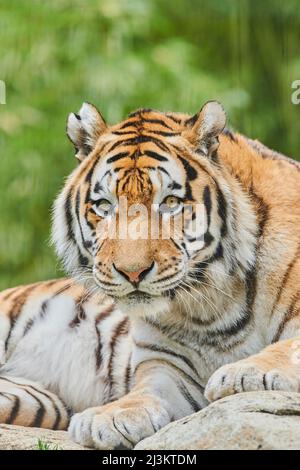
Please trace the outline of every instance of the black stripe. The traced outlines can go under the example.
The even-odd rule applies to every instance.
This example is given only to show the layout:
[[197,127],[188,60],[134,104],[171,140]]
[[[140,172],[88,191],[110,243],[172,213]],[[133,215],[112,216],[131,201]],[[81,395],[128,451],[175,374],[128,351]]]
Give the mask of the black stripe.
[[[160,166],[157,166],[157,169],[166,174],[171,178],[170,174],[169,173],[166,169]],[[156,170],[154,167],[153,170]]]
[[135,127],[138,122],[141,122],[137,120],[130,120],[132,121],[127,121],[121,125],[120,124],[119,129],[124,129],[128,127]]
[[131,142],[132,139],[121,139],[123,140],[119,140],[116,142],[109,148],[108,153],[109,153],[114,150],[118,147],[123,145],[125,146],[130,145],[130,143],[128,144],[129,140]]
[[193,364],[190,360],[190,359],[183,355],[175,352],[167,348],[161,347],[154,344],[147,343],[143,342],[135,342],[136,346],[142,349],[148,349],[155,352],[158,352],[170,355],[177,358],[181,360],[182,360],[197,376],[198,374],[197,370]]
[[124,131],[118,130],[111,132],[115,135],[122,136],[120,135],[136,134],[136,130],[134,129],[132,130]]
[[20,294],[14,298],[13,304],[10,309],[9,313],[10,321],[10,329],[6,338],[5,343],[5,352],[7,352],[11,336],[18,319],[18,317],[22,309],[25,305],[29,296],[33,290],[40,286],[40,283],[39,283],[28,286],[26,289],[22,290]]
[[97,181],[94,187],[94,192],[97,193],[98,193],[103,189],[102,186],[101,186],[99,181]]
[[194,201],[194,198],[192,192],[191,186],[188,180],[187,179],[185,186],[185,197],[184,195],[185,200]]
[[178,159],[180,160],[184,167],[187,176],[189,181],[191,181],[195,180],[198,176],[198,174],[194,167],[184,158],[179,155],[177,155]]
[[10,338],[14,328],[17,321],[17,318],[12,318],[10,322],[10,329],[6,338],[5,343],[5,352],[7,352]]
[[211,220],[211,212],[212,208],[211,193],[209,186],[207,185],[204,190],[203,195],[203,200],[206,211],[207,217],[207,229],[208,231],[210,226]]
[[169,137],[178,136],[181,134],[178,132],[168,132],[157,130],[147,129],[147,132],[154,133],[152,134],[160,135],[165,137]]
[[205,238],[206,234],[202,234],[196,237],[191,237],[187,236],[187,240],[189,243],[193,243],[197,241],[201,241],[205,240]]
[[40,286],[40,283],[35,283],[37,284],[32,284],[21,290],[20,294],[15,297],[11,306],[10,307],[9,312],[9,316],[12,317],[17,317],[20,313],[28,298],[31,292],[35,289]]
[[81,321],[85,319],[86,318],[86,314],[84,308],[84,303],[88,301],[91,295],[92,294],[82,294],[76,301],[75,311],[75,315],[73,319],[69,324],[69,328],[73,328],[79,325]]
[[139,109],[129,114],[128,117],[130,118],[138,116],[142,117],[141,116],[141,114],[146,113],[154,112],[153,111],[153,109],[149,108],[143,108]]
[[176,182],[177,181],[173,181],[168,185],[168,189],[169,188],[172,190],[178,190],[182,189],[182,185]]
[[130,153],[128,152],[121,152],[107,159],[106,163],[109,164],[119,160],[123,158],[128,157]]
[[68,282],[67,284],[60,288],[55,292],[53,294],[52,299],[55,296],[59,295],[66,291],[70,288],[74,286],[74,282]]
[[78,258],[79,266],[82,267],[88,266],[89,263],[88,258],[83,255],[78,245],[77,246]]
[[168,158],[165,157],[153,151],[147,150],[143,153],[146,155],[154,159],[162,162],[163,161],[168,161]]
[[253,312],[253,308],[256,296],[257,288],[257,278],[256,267],[255,265],[247,271],[246,276],[245,282],[246,294],[246,301],[245,322],[249,322],[252,316]]
[[264,233],[264,230],[269,218],[269,208],[267,204],[265,202],[262,197],[258,196],[254,191],[253,187],[249,188],[249,193],[253,200],[255,204],[256,213],[258,217],[259,230],[257,235],[258,237],[262,237]]
[[226,126],[222,132],[222,134],[229,138],[232,142],[236,142],[237,141],[235,136],[234,133],[228,128]]
[[16,288],[11,288],[9,292],[1,298],[1,302],[3,302],[7,300],[12,296],[16,293],[15,292],[20,288],[18,287],[14,287]]
[[296,252],[294,256],[288,265],[283,277],[282,280],[281,284],[277,292],[277,294],[276,299],[272,308],[271,315],[272,316],[281,298],[282,294],[284,291],[287,283],[289,279],[290,274],[293,269],[296,262],[298,262],[299,257],[300,253],[300,241],[299,243]]
[[99,369],[102,362],[102,349],[101,336],[99,331],[97,327],[97,323],[95,323],[95,327],[97,339],[97,345],[95,351],[95,355],[96,371]]
[[149,137],[149,140],[163,151],[170,153],[170,149],[165,143],[160,140],[157,139],[153,137]]
[[64,207],[65,217],[67,229],[67,238],[74,243],[75,243],[75,239],[73,227],[73,222],[72,209],[71,202],[73,187],[71,187],[66,197]]
[[80,219],[80,194],[81,188],[79,187],[76,194],[75,203],[75,211],[76,217],[78,224],[81,236],[82,243],[85,250],[88,252],[86,245],[85,239],[84,238],[83,231]]
[[219,339],[216,337],[221,337],[224,338],[233,336],[240,332],[241,330],[245,330],[245,328],[248,324],[251,318],[249,311],[245,310],[240,317],[233,322],[230,326],[224,329],[220,329],[210,330],[207,333],[207,337],[202,341],[206,344],[212,345],[217,344],[219,340],[222,341],[220,338]]
[[55,416],[56,416],[53,426],[53,429],[56,430],[58,429],[61,421],[61,414],[59,409],[55,403],[54,400],[51,399],[55,412]]
[[158,139],[152,136],[146,135],[142,135],[144,136],[139,136],[135,138],[120,140],[121,141],[115,143],[110,150],[111,151],[118,146],[121,145],[125,146],[138,145],[142,143],[148,143],[150,142],[154,144],[162,150],[168,152],[170,152],[170,150],[165,143]]
[[132,353],[130,353],[128,360],[127,366],[125,371],[124,384],[125,394],[127,394],[130,390],[130,384],[132,375],[131,366]]
[[86,183],[90,183],[92,176],[94,172],[94,170],[96,166],[99,162],[99,158],[96,158],[93,162],[91,166],[91,167],[86,175],[85,180]]
[[[199,383],[192,377],[183,370],[168,360],[164,358],[159,358],[158,361],[166,363],[168,366],[176,370],[177,374],[182,375],[183,375],[185,379],[193,385],[202,393],[204,392],[204,387]],[[136,375],[136,372],[141,365],[148,362],[153,362],[153,357],[151,360],[150,358],[142,361],[137,364],[134,371],[134,375]]]
[[[0,379],[21,387],[22,389],[26,391],[27,394],[31,396],[37,401],[39,405],[39,409],[38,409],[34,418],[32,422],[29,426],[30,427],[40,427],[40,423],[41,424],[45,414],[45,408],[42,402],[35,395],[28,391],[27,387],[28,385],[23,384],[15,382],[5,377],[1,377]],[[28,386],[31,388],[35,390],[31,385]]]
[[19,397],[10,393],[1,392],[1,395],[5,396],[10,399],[10,397],[12,397],[14,402],[13,404],[9,415],[5,421],[5,424],[13,424],[19,412],[20,408],[20,401]]
[[188,402],[194,412],[198,412],[201,408],[199,404],[193,397],[190,393],[188,389],[182,381],[180,381],[180,383],[178,386],[181,393]]
[[40,399],[26,389],[25,389],[27,394],[28,394],[33,397],[36,401],[38,403],[39,407],[32,421],[29,425],[29,427],[41,427],[42,422],[44,418],[46,410],[44,405]]
[[185,121],[185,125],[189,127],[193,127],[197,121],[199,117],[200,112],[197,113],[191,117],[190,117]]
[[[58,407],[51,396],[47,393],[38,389],[35,387],[31,385],[24,384],[17,382],[14,381],[5,377],[0,377],[0,381],[4,380],[10,383],[19,387],[24,390],[30,395],[36,399],[42,406],[45,412],[45,410],[44,406],[40,400],[31,393],[28,391],[26,387],[30,387],[30,389],[31,389],[47,398],[51,403],[54,409],[56,418],[54,423],[52,429],[57,429],[61,420],[61,413]],[[11,421],[8,421],[7,424],[12,424],[19,410],[20,406],[20,401],[18,397],[9,393],[9,395],[11,395],[17,398],[19,406],[16,405],[12,411],[11,412],[11,416],[13,413],[13,417],[10,417]]]
[[58,429],[61,419],[61,413],[53,398],[47,393],[38,389],[33,386],[29,385],[31,389],[47,398],[51,403],[55,412],[55,419],[54,423],[52,427],[54,430]]
[[204,239],[205,247],[206,248],[211,245],[211,244],[214,240],[214,238],[209,231],[206,231],[204,235]]
[[[47,398],[51,403],[55,412],[55,419],[52,429],[57,429],[59,426],[61,419],[61,413],[58,407],[51,396],[47,393],[44,391],[42,391],[31,385],[30,384],[30,388],[35,391],[35,392],[40,394]],[[18,385],[22,387],[28,392],[25,385],[21,384]]]
[[216,250],[212,256],[206,260],[199,262],[194,265],[195,270],[191,273],[189,273],[190,276],[195,278],[198,280],[204,280],[205,278],[205,272],[209,265],[216,261],[217,261],[223,258],[223,247],[221,241],[217,246]]
[[227,233],[227,204],[224,195],[219,186],[219,185],[215,179],[214,180],[214,181],[216,185],[217,194],[217,198],[218,214],[221,219],[222,223],[221,230],[221,237],[225,237]]
[[49,303],[52,299],[54,297],[50,297],[52,298],[46,300],[42,302],[40,310],[38,315],[40,318],[44,318],[46,314],[49,304]]
[[178,250],[182,253],[182,252],[186,254],[188,255],[186,256],[189,256],[188,252],[186,248],[185,243],[184,244],[183,242],[181,247],[174,239],[170,237],[170,240]]
[[170,119],[177,124],[181,124],[182,122],[182,120],[170,114],[166,114],[166,117]]
[[125,335],[128,333],[129,329],[129,320],[127,316],[120,321],[114,329],[109,345],[110,347],[110,354],[108,362],[107,371],[108,392],[110,397],[112,389],[114,384],[113,371],[113,362],[115,355],[115,347],[121,335]]
[[112,303],[110,306],[106,308],[107,309],[103,311],[98,314],[95,320],[95,329],[97,340],[97,345],[95,349],[95,357],[96,371],[100,368],[102,361],[102,347],[100,331],[98,330],[98,326],[100,322],[106,318],[112,313],[114,309],[114,305]]
[[282,334],[286,325],[295,315],[295,307],[299,299],[299,295],[293,299],[284,316],[278,327],[276,334],[272,340],[272,343],[279,341]]
[[23,332],[23,336],[25,336],[29,331],[33,325],[34,323],[34,318],[33,320],[32,318],[28,320],[26,324]]
[[51,297],[43,301],[40,308],[39,313],[34,317],[29,319],[26,324],[23,332],[23,336],[25,336],[30,330],[35,323],[38,317],[39,318],[44,318],[47,312],[49,305],[49,304],[54,298],[70,288],[73,284],[74,283],[68,283],[68,284],[59,289],[55,292],[53,293]]
[[[164,121],[160,119],[143,118],[143,122],[146,123],[157,124],[167,128],[171,130],[173,130],[171,126],[170,126]],[[150,130],[151,132],[153,131],[151,130]],[[148,132],[148,129],[147,130]]]

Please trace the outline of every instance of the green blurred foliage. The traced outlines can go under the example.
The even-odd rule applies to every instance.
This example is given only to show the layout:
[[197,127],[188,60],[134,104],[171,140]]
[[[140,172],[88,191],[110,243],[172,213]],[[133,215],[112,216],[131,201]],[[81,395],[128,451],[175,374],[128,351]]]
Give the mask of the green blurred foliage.
[[69,111],[77,111],[84,100],[92,102],[98,106],[108,122],[114,123],[125,117],[128,112],[139,107],[148,107],[192,113],[197,112],[205,100],[217,98],[223,102],[228,112],[230,125],[253,138],[258,138],[271,147],[295,157],[300,157],[299,118],[300,106],[291,104],[292,82],[300,77],[300,6],[297,0],[43,0],[0,0],[0,79],[5,81],[7,90],[6,105],[0,105],[0,221],[0,288],[61,275],[53,250],[49,245],[52,202],[67,175],[75,165],[72,148],[65,137],[65,120]]

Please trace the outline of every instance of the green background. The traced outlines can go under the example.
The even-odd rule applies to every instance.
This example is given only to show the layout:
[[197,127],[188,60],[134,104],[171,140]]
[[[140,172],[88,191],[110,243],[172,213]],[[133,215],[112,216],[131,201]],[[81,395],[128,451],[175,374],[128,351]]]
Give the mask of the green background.
[[298,0],[96,0],[8,0],[0,0],[0,79],[5,81],[7,90],[6,103],[0,106],[0,288],[62,275],[49,242],[51,205],[66,176],[76,164],[71,146],[65,137],[65,121],[69,111],[77,111],[84,100],[95,103],[108,121],[113,123],[124,118],[128,112],[139,107],[148,107],[192,113],[197,112],[205,100],[217,98],[223,102],[228,112],[230,125],[253,138],[258,138],[269,146],[296,158],[300,157],[299,106],[291,104],[292,82],[300,78],[300,5]]

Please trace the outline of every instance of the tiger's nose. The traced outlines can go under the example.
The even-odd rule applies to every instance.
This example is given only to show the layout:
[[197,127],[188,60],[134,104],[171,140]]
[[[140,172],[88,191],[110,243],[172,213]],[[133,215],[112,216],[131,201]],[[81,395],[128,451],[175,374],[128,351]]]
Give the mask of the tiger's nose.
[[117,272],[118,272],[129,281],[129,282],[135,286],[139,286],[138,285],[146,276],[152,269],[154,265],[153,261],[150,266],[144,267],[138,270],[131,270],[118,267],[115,264],[113,265]]

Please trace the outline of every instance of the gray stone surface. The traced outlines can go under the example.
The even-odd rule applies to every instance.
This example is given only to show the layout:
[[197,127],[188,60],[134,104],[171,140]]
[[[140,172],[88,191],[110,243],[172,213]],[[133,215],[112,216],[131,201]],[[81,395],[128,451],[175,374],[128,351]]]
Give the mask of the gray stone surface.
[[[209,449],[300,449],[300,393],[278,392],[250,392],[227,397],[212,404],[203,410],[197,413],[170,424],[153,436],[143,440],[137,445],[136,449],[156,450]],[[80,450],[89,450],[69,440],[68,432],[62,431],[53,431],[45,429],[6,425],[2,424],[0,428],[0,449],[19,449],[38,450],[38,443],[39,439],[51,449]]]
[[285,392],[250,392],[227,397],[212,404],[200,412],[182,419],[167,426],[153,436],[144,440],[137,445],[136,449],[160,450],[165,449],[172,450],[191,449],[245,449],[249,450],[260,449],[300,449],[300,394]]
[[46,445],[51,450],[59,449],[62,450],[86,450],[88,449],[75,443],[70,440],[67,432],[63,431],[54,431],[46,429],[36,428],[28,428],[20,426],[16,426],[0,424],[0,450],[38,450],[38,441],[41,440],[43,445]]

